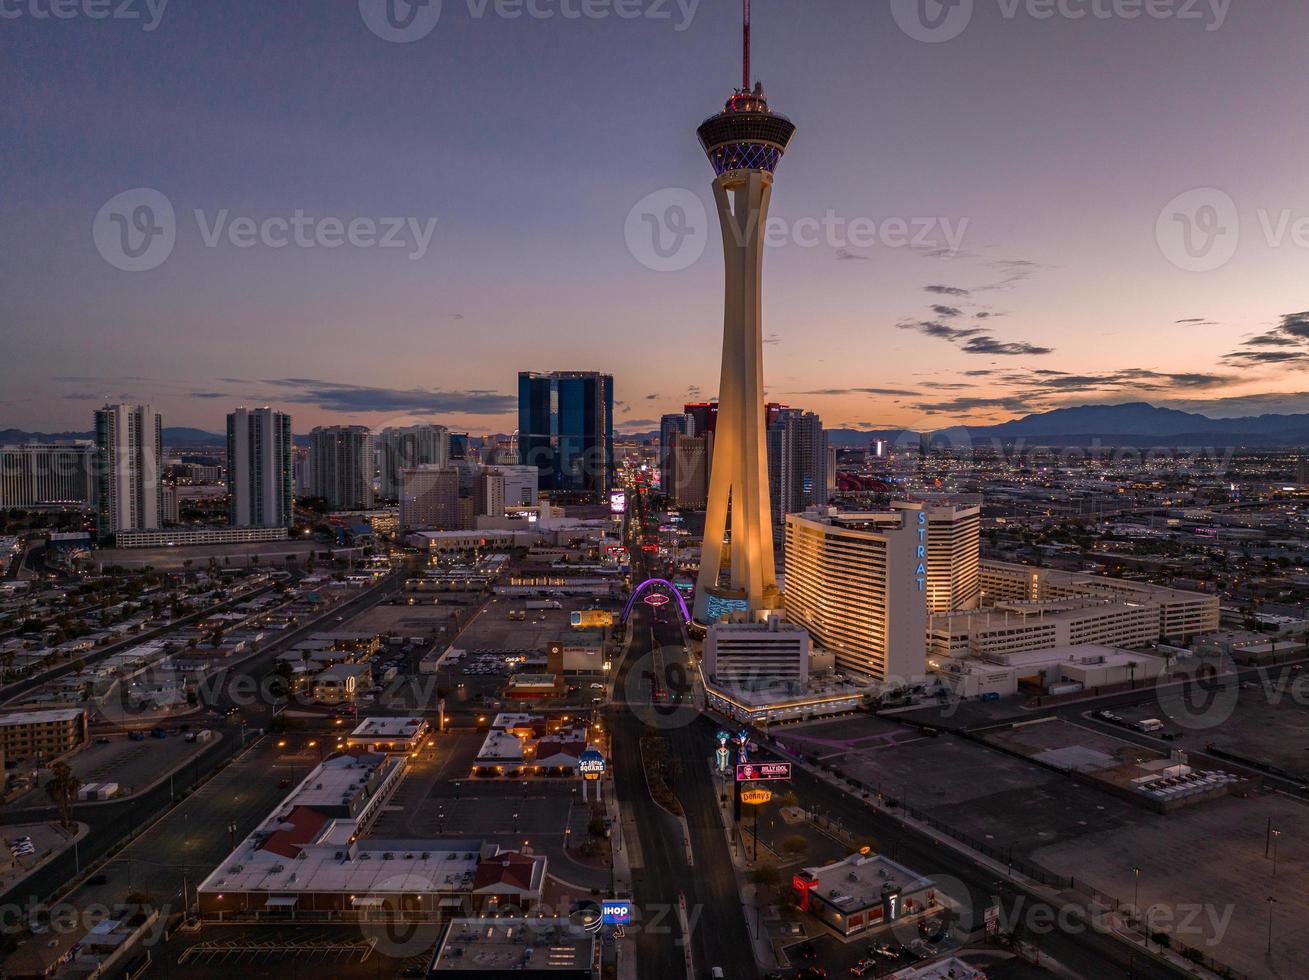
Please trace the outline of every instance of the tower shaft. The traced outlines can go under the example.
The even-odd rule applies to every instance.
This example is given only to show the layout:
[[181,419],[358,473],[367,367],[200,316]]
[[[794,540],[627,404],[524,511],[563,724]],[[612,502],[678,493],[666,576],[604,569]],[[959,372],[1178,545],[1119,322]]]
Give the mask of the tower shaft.
[[[708,622],[711,596],[743,602],[751,616],[778,604],[768,480],[762,354],[762,275],[765,228],[772,191],[772,174],[762,170],[746,170],[718,176],[713,185],[723,242],[725,269],[725,302],[722,367],[719,394],[719,406],[702,555],[695,606],[695,619]],[[721,582],[722,549],[730,510],[731,548],[729,582]]]

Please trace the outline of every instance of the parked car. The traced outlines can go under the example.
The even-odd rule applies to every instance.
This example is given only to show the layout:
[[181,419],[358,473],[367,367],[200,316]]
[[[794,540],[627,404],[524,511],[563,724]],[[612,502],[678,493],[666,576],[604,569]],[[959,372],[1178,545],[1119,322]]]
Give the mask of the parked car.
[[133,741],[145,741],[145,735],[143,732],[134,730],[128,733],[128,738]]
[[111,740],[108,736],[102,736],[104,735],[95,737],[95,744],[110,744]]

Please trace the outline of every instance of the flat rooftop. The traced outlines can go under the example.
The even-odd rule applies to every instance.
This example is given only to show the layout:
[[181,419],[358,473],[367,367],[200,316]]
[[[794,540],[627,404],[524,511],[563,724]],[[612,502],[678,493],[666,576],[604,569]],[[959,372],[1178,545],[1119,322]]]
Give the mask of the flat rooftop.
[[35,724],[65,722],[76,719],[84,713],[84,708],[60,708],[54,709],[22,711],[0,714],[0,727],[7,727],[30,724]]
[[590,972],[594,960],[595,937],[565,918],[543,918],[513,919],[498,918],[494,919],[454,919],[433,961],[433,970],[463,972],[504,971],[558,972],[563,973]]
[[910,894],[932,886],[931,880],[881,855],[862,855],[856,854],[839,863],[803,869],[818,883],[813,890],[814,895],[831,905],[852,911],[881,905],[885,888],[899,888],[904,894]]
[[350,738],[371,739],[408,739],[417,735],[426,721],[420,717],[379,717],[369,716],[351,734]]

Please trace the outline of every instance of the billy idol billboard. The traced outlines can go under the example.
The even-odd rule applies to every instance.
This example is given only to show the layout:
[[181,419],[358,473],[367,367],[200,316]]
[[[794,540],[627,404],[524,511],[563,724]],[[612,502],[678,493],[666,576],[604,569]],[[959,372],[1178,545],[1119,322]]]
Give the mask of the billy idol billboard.
[[737,764],[736,769],[736,782],[773,780],[789,780],[791,776],[791,762],[766,762],[758,763]]

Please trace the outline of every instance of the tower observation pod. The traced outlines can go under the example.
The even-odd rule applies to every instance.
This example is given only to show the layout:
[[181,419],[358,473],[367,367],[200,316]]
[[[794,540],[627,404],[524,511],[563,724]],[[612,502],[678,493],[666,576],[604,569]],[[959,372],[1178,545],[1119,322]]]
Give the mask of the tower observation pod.
[[[704,540],[694,610],[694,621],[705,626],[731,612],[744,611],[752,617],[781,605],[776,579],[767,467],[761,302],[764,237],[774,173],[796,129],[788,119],[770,110],[760,82],[752,84],[750,74],[750,5],[744,0],[743,85],[734,92],[722,111],[701,123],[697,133],[716,175],[713,187],[722,236],[725,267],[725,303],[721,379]],[[730,539],[727,562],[722,561],[730,511]]]

